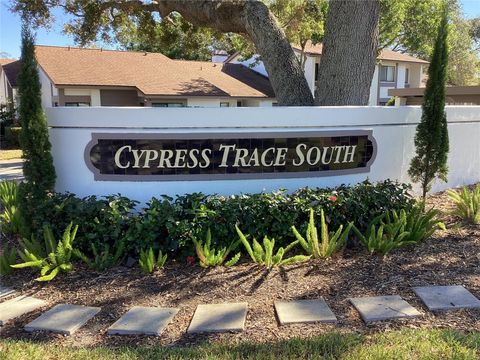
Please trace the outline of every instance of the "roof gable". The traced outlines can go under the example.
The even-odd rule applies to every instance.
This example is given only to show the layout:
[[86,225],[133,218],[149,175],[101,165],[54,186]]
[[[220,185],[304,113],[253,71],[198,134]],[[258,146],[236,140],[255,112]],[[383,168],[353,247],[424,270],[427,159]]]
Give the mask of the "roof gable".
[[65,47],[36,46],[36,55],[38,63],[56,86],[104,86],[135,87],[145,95],[184,96],[219,96],[248,97],[275,97],[270,84],[261,76],[248,69],[252,74],[239,71],[232,72],[240,76],[232,76],[229,71],[225,71],[226,64],[219,63],[173,60],[159,53],[117,51],[94,49],[85,49]]
[[[404,62],[421,63],[428,64],[429,62],[412,56],[408,54],[395,51],[388,49],[382,49],[377,59],[378,60],[395,61]],[[314,44],[310,41],[308,41],[305,46],[304,51],[307,55],[318,56],[322,54],[323,50],[323,43]],[[292,47],[297,51],[301,51],[301,47],[298,45],[292,44]]]

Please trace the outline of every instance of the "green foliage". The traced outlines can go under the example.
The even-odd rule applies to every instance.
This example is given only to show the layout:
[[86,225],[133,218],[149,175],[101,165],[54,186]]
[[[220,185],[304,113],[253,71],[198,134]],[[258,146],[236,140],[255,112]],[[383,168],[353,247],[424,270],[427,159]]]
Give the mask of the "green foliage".
[[156,267],[159,269],[163,268],[166,262],[167,258],[167,254],[163,254],[161,250],[159,250],[158,255],[155,259],[154,250],[150,247],[147,251],[141,250],[140,255],[139,264],[142,270],[147,273],[152,273]]
[[41,247],[38,241],[34,240],[30,242],[24,241],[25,246],[23,251],[20,255],[24,262],[16,265],[11,265],[12,268],[21,268],[32,267],[40,269],[41,276],[35,280],[40,281],[50,281],[56,277],[59,272],[68,272],[72,270],[73,266],[71,262],[71,258],[74,251],[73,246],[73,242],[75,238],[78,226],[75,226],[72,231],[73,224],[71,222],[66,229],[61,240],[57,242],[50,227],[44,226],[44,248]]
[[420,182],[422,189],[424,199],[431,186],[432,183],[437,177],[446,182],[448,173],[447,162],[449,144],[446,113],[445,110],[445,89],[447,77],[448,51],[447,41],[448,29],[448,19],[447,12],[444,11],[443,19],[438,30],[438,34],[431,62],[428,71],[429,76],[426,87],[422,109],[422,116],[421,121],[417,127],[415,138],[416,155],[412,160],[408,171],[413,181]]
[[3,132],[3,128],[5,127],[9,127],[14,125],[16,121],[16,112],[17,110],[13,101],[11,98],[8,98],[6,103],[1,103],[0,106],[0,125],[2,129],[2,134]]
[[[208,229],[206,236],[205,244],[202,244],[201,240],[193,239],[195,246],[196,253],[200,261],[200,266],[205,268],[218,266],[223,264],[231,251],[233,251],[238,245],[240,241],[232,242],[228,248],[224,247],[218,250],[211,249],[211,241],[212,237],[210,229]],[[234,257],[225,263],[227,267],[235,265],[238,261],[240,257],[240,253],[237,253]]]
[[444,224],[436,219],[439,214],[437,210],[431,209],[424,213],[423,210],[424,205],[420,204],[407,211],[403,209],[398,212],[397,211],[387,212],[379,216],[370,223],[364,235],[353,225],[353,230],[362,244],[365,246],[370,254],[377,253],[384,255],[395,249],[420,242],[429,237],[438,229],[445,229]]
[[286,258],[284,258],[287,252],[300,242],[297,240],[291,243],[286,248],[280,247],[274,255],[275,242],[274,238],[270,240],[266,235],[263,240],[263,247],[254,237],[251,245],[247,239],[247,237],[241,231],[237,225],[235,227],[239,238],[253,261],[258,264],[267,268],[271,268],[274,266],[280,266],[293,264],[307,261],[312,257],[310,256],[298,255]]
[[2,247],[2,252],[0,255],[0,275],[8,275],[12,273],[14,269],[10,266],[15,264],[16,263],[17,255],[17,250],[13,247],[9,247],[5,245],[5,246]]
[[5,139],[9,146],[14,148],[18,148],[20,145],[20,139],[21,127],[5,127]]
[[41,87],[38,70],[38,65],[35,58],[34,37],[29,28],[29,23],[24,16],[22,27],[21,69],[18,78],[20,101],[19,112],[22,130],[20,134],[20,142],[22,149],[24,162],[23,167],[23,172],[26,180],[19,189],[20,209],[25,224],[24,235],[28,235],[31,230],[31,221],[35,212],[35,205],[44,201],[47,193],[53,190],[56,177],[51,152],[51,145],[49,141],[47,123],[41,104]]
[[318,236],[318,231],[315,225],[314,216],[314,210],[310,208],[310,220],[306,232],[306,238],[303,237],[293,225],[292,230],[301,246],[303,247],[307,254],[313,256],[313,258],[328,258],[345,247],[349,233],[354,223],[350,223],[343,232],[343,224],[338,228],[336,232],[328,232],[328,228],[326,223],[323,209],[320,210],[321,227],[320,230],[320,242]]
[[98,271],[103,271],[107,269],[111,268],[115,266],[120,262],[121,258],[124,254],[125,248],[125,241],[121,239],[115,247],[115,251],[111,253],[109,244],[104,244],[99,252],[95,244],[91,244],[92,259],[77,249],[74,250],[74,255],[81,260],[86,263],[89,267]]
[[[444,223],[437,220],[441,212],[433,208],[423,212],[424,206],[423,202],[412,208],[408,212],[402,209],[398,215],[396,211],[392,211],[392,216],[396,219],[404,217],[406,220],[404,229],[409,234],[405,240],[406,240],[414,244],[418,243],[428,238],[438,229],[444,230],[446,229]],[[389,219],[388,215],[386,219]]]
[[377,220],[373,221],[367,229],[367,230],[364,236],[355,226],[353,229],[361,243],[365,246],[370,254],[377,253],[384,255],[395,249],[411,244],[404,239],[410,234],[404,230],[406,223],[406,219],[401,219],[393,222],[390,221],[388,224],[382,223],[378,224],[378,230],[377,227]]
[[117,248],[119,240],[125,239],[125,252],[136,257],[142,249],[159,249],[179,258],[195,254],[195,247],[192,240],[205,237],[205,229],[211,229],[215,249],[228,248],[237,236],[234,224],[237,220],[247,232],[258,237],[265,233],[276,239],[277,245],[285,247],[295,238],[290,227],[296,224],[300,233],[305,233],[309,219],[310,208],[314,208],[315,216],[320,216],[320,209],[324,210],[325,218],[329,228],[335,229],[351,221],[355,223],[360,230],[364,231],[373,218],[386,211],[412,208],[414,200],[409,194],[410,186],[389,181],[372,184],[367,181],[353,186],[340,186],[336,188],[305,188],[288,195],[284,190],[267,193],[234,195],[230,196],[209,195],[194,193],[172,198],[164,196],[158,199],[154,198],[143,208],[134,213],[135,202],[120,196],[112,196],[100,199],[93,196],[81,199],[71,194],[51,194],[43,201],[35,204],[35,211],[31,223],[32,228],[42,228],[44,224],[49,224],[57,237],[71,221],[79,225],[76,242],[76,247],[89,257],[93,256],[91,243],[100,251],[107,243],[112,251]]
[[395,106],[396,97],[394,96],[393,96],[386,102],[385,106]]
[[76,197],[72,194],[65,194],[50,194],[41,202],[35,204],[35,212],[30,224],[34,228],[42,228],[44,224],[48,224],[52,229],[55,235],[59,236],[65,227],[71,222],[79,224],[76,247],[87,256],[94,256],[92,246],[102,253],[106,244],[110,250],[116,250],[122,240],[126,242],[126,234],[135,218],[132,213],[137,202],[120,196],[110,196],[100,199],[94,196],[87,197],[82,199]]
[[22,217],[20,216],[20,212],[18,208],[18,184],[14,181],[0,181],[0,226],[3,232],[7,234],[19,234],[22,228]]
[[452,215],[459,216],[462,220],[476,224],[480,224],[480,184],[477,184],[471,192],[467,187],[463,187],[459,194],[456,190],[447,190],[448,196],[453,200],[455,204],[455,208],[452,212]]
[[166,17],[157,22],[150,21],[146,22],[132,22],[126,21],[118,30],[117,37],[121,44],[125,46],[128,50],[154,52],[159,52],[173,59],[196,60],[211,61],[212,48],[218,48],[224,49],[223,35],[217,31],[207,28],[195,26],[188,22],[178,13],[171,13]]
[[308,41],[312,41],[315,45],[323,40],[324,32],[324,28],[326,17],[328,10],[328,1],[324,0],[305,0],[301,1],[295,0],[272,0],[267,3],[270,10],[276,17],[280,26],[284,31],[290,43],[300,47],[302,53],[299,59],[302,67],[305,65],[306,57],[304,50]]

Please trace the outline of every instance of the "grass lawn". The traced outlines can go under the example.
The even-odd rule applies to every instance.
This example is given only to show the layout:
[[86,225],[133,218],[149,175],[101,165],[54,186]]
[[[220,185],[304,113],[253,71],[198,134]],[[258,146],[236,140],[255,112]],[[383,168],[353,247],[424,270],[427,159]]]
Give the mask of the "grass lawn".
[[264,344],[242,343],[233,345],[213,344],[202,344],[194,347],[176,348],[133,346],[128,346],[116,348],[98,347],[88,349],[67,347],[45,343],[37,343],[19,340],[0,340],[0,359],[62,359],[111,360],[148,359],[254,359],[264,360],[271,359],[421,359],[478,359],[480,355],[480,332],[464,333],[450,330],[430,329],[406,329],[369,335],[331,333],[307,339],[296,339]]
[[2,149],[0,152],[0,160],[5,160],[18,159],[22,157],[22,151],[18,149]]

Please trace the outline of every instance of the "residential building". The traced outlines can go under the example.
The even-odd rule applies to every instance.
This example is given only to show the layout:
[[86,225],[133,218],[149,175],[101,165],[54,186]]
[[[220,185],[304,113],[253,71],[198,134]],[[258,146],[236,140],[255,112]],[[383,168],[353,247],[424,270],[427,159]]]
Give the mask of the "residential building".
[[[142,106],[165,107],[206,107],[271,106],[276,104],[275,96],[269,81],[267,72],[263,63],[255,56],[249,59],[242,59],[238,53],[229,56],[224,52],[218,51],[213,54],[212,62],[198,61],[173,60],[159,53],[135,52],[48,46],[36,46],[36,53],[42,90],[42,103],[43,107],[58,106]],[[379,55],[370,89],[369,105],[383,105],[390,99],[389,90],[421,87],[423,83],[423,71],[428,62],[414,57],[389,50],[383,50]],[[16,98],[16,76],[20,67],[20,62],[13,60],[2,60],[0,78],[0,101],[5,102],[7,97]],[[322,51],[322,44],[313,45],[310,41],[304,49],[305,61],[305,77],[313,94],[318,86],[318,68]],[[301,50],[294,45],[294,51],[300,56]]]
[[117,51],[98,49],[85,49],[69,47],[36,46],[35,53],[39,68],[39,72],[42,89],[42,103],[43,107],[60,106],[142,106],[165,107],[226,107],[249,106],[272,106],[275,100],[273,91],[267,78],[239,64],[218,63],[194,61],[173,60],[159,53]]
[[[387,93],[391,89],[397,89],[413,87],[421,87],[423,78],[424,68],[428,65],[427,61],[405,54],[387,49],[382,50],[377,58],[377,62],[370,89],[369,105],[384,105],[392,97]],[[305,62],[304,71],[307,82],[313,94],[318,86],[322,86],[318,82],[318,69],[323,48],[322,43],[314,44],[309,41],[306,45],[304,50]],[[235,53],[225,60],[226,63],[241,64],[252,69],[262,75],[269,76],[262,62],[258,60],[258,54],[248,59],[243,59],[239,53]],[[301,56],[301,48],[295,45],[291,45],[298,56]]]
[[97,49],[83,49],[63,47],[36,46],[36,54],[42,80],[43,98],[44,106],[123,106],[196,107],[270,106],[274,99],[274,94],[267,78],[239,65],[231,64],[216,64],[208,62],[173,60],[159,53],[114,51]]
[[[446,88],[446,103],[449,105],[480,105],[480,86],[452,86]],[[423,96],[425,89],[424,87],[420,88],[414,88],[392,89],[388,92],[390,96],[396,96],[395,105],[399,106],[406,105],[421,105],[423,102]]]
[[0,104],[6,104],[9,100],[16,101],[18,96],[17,89],[17,75],[20,69],[20,62],[15,59],[0,59]]

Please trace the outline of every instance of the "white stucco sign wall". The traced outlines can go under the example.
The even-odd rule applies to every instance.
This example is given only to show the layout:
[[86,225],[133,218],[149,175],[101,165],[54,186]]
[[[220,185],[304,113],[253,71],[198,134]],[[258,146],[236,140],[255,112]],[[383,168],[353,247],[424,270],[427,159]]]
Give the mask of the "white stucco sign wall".
[[[420,107],[335,107],[209,108],[50,108],[46,110],[50,128],[50,136],[57,177],[56,190],[72,192],[80,196],[113,194],[118,193],[143,202],[162,194],[174,195],[195,192],[228,194],[268,191],[283,188],[292,191],[304,186],[321,187],[357,183],[368,178],[372,181],[391,179],[410,182],[407,172],[414,150],[413,139],[421,114]],[[449,183],[435,183],[433,190],[480,182],[480,107],[447,107],[450,141],[449,168]]]

